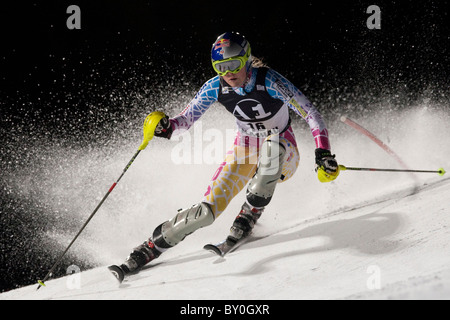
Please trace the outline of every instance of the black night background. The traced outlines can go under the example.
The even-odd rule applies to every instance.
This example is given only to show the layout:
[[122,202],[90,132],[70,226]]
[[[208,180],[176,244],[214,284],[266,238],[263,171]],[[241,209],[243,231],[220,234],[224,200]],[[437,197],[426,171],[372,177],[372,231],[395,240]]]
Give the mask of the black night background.
[[[215,75],[210,62],[211,45],[219,34],[231,30],[244,34],[251,44],[254,55],[263,59],[271,67],[284,75],[310,98],[327,120],[335,119],[343,110],[370,117],[372,105],[387,99],[393,109],[401,109],[424,96],[438,103],[447,103],[449,90],[449,30],[448,1],[284,1],[271,2],[229,1],[225,2],[201,1],[80,1],[19,1],[1,5],[0,138],[0,292],[34,283],[47,272],[64,248],[52,246],[45,234],[63,226],[67,233],[75,234],[84,219],[64,219],[63,212],[56,212],[43,201],[36,200],[52,186],[33,179],[33,173],[44,163],[54,165],[56,171],[60,163],[41,151],[65,146],[86,151],[103,145],[114,147],[113,142],[132,132],[136,132],[135,141],[140,139],[140,124],[149,112],[162,109],[172,116],[186,107],[172,102],[178,94],[188,92],[193,97],[204,82]],[[68,17],[67,6],[77,4],[81,10],[81,29],[69,30],[66,25]],[[381,8],[381,29],[368,29],[366,22],[370,15],[365,11],[372,4]],[[87,269],[96,265],[69,253],[70,262],[63,264],[57,274],[63,274],[67,265],[73,262]],[[18,188],[15,176],[26,171],[30,181],[20,181],[29,188]],[[36,144],[40,144],[40,152],[36,151]]]

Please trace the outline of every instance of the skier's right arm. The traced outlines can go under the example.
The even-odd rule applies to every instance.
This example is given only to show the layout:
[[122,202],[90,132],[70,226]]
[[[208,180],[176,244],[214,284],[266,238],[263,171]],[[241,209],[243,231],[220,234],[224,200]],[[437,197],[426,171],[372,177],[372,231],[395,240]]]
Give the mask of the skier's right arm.
[[[217,101],[219,88],[219,76],[216,76],[205,83],[188,105],[181,113],[173,118],[165,118],[160,121],[162,130],[155,130],[155,136],[164,137],[170,139],[173,133],[181,133],[181,131],[188,130],[208,109],[213,103]],[[165,134],[170,131],[169,135]]]

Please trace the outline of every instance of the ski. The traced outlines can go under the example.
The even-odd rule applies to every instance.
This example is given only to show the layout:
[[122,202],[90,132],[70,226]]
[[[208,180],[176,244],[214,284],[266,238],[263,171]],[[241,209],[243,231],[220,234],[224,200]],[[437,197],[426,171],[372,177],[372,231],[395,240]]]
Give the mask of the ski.
[[235,250],[250,239],[250,235],[247,235],[236,242],[230,241],[229,242],[228,238],[216,244],[206,244],[203,248],[216,254],[219,256],[223,257],[227,254]]
[[112,265],[108,267],[108,269],[111,273],[119,282],[120,283],[122,283],[125,277],[125,273],[119,266],[115,265]]

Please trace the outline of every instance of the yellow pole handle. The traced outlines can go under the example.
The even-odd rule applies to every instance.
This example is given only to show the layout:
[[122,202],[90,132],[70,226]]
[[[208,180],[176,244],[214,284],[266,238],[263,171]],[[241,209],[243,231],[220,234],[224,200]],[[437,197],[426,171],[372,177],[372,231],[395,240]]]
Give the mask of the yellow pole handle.
[[155,112],[150,113],[146,118],[144,122],[143,129],[143,141],[138,150],[144,150],[147,146],[149,142],[153,139],[155,130],[160,120],[166,117],[164,113],[159,111],[155,111]]

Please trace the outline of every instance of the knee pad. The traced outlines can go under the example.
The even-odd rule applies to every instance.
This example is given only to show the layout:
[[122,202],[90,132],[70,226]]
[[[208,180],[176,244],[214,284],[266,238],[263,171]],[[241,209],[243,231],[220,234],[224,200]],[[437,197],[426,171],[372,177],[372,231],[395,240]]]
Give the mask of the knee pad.
[[279,141],[278,136],[275,138],[271,138],[263,142],[260,153],[260,157],[257,170],[255,174],[249,183],[246,196],[247,198],[247,202],[254,207],[264,207],[269,203],[273,195],[276,185],[282,174],[283,163],[286,150],[284,146]]
[[207,226],[213,223],[215,218],[213,213],[208,204],[202,202],[191,207],[191,208],[180,210],[176,216],[170,220],[163,223],[155,229],[152,239],[158,250],[163,251],[178,244],[180,242],[188,235],[200,228]]

